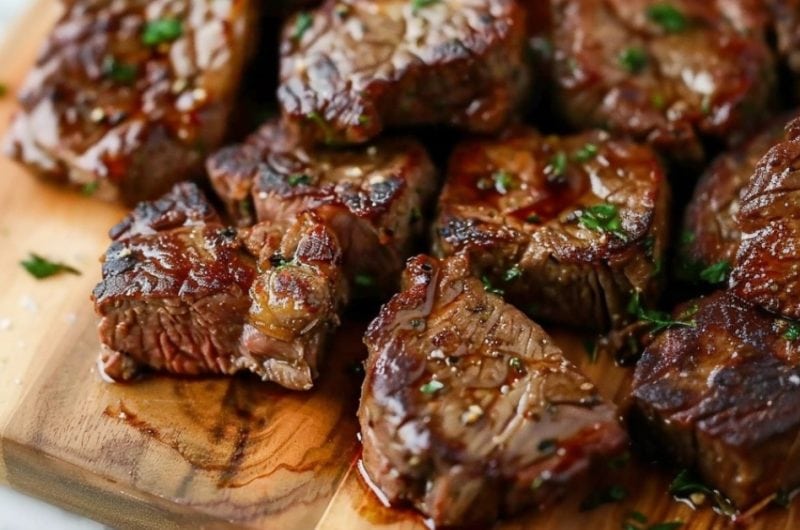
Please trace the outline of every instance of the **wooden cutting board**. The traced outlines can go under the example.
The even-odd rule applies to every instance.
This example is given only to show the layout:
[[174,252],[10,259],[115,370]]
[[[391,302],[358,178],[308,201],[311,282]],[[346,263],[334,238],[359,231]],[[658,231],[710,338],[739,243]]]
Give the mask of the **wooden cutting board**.
[[[124,210],[40,182],[6,159],[0,159],[0,408],[0,480],[20,490],[117,527],[244,527],[290,530],[421,530],[424,522],[410,511],[385,509],[368,490],[357,472],[359,449],[355,416],[360,380],[349,368],[366,354],[360,342],[364,322],[349,323],[338,333],[317,389],[307,393],[290,392],[251,378],[193,380],[155,377],[132,386],[102,383],[94,364],[99,347],[89,293],[99,278],[98,258],[107,246],[106,230],[124,215]],[[632,463],[606,480],[625,485],[630,494],[624,501],[581,513],[577,507],[593,486],[582,483],[556,508],[499,525],[497,529],[618,529],[631,509],[646,514],[651,522],[684,520],[686,529],[724,528],[727,522],[708,509],[696,511],[671,499],[666,491],[670,475]],[[14,108],[13,96],[59,10],[54,0],[37,0],[0,49],[0,81],[8,86],[10,94],[0,100],[0,136]],[[556,339],[609,398],[620,399],[630,372],[605,359],[590,364],[579,338],[556,332]],[[31,251],[71,264],[82,272],[81,276],[64,275],[36,282],[18,264]],[[800,512],[796,502],[789,510],[777,509],[764,514],[751,528],[770,530],[800,528]]]

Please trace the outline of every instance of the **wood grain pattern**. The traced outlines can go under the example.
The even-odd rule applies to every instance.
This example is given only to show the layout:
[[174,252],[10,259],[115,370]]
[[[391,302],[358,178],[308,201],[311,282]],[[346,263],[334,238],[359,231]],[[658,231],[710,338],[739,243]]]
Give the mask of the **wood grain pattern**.
[[[310,393],[292,393],[250,378],[188,380],[155,377],[135,385],[109,385],[100,380],[94,365],[98,347],[94,317],[88,294],[100,276],[97,260],[107,245],[106,231],[125,211],[37,181],[9,161],[0,158],[0,269],[3,279],[0,294],[0,481],[117,527],[141,528],[204,527],[210,528],[245,527],[293,530],[416,530],[425,528],[421,519],[409,511],[385,509],[367,489],[356,468],[359,451],[355,413],[360,381],[347,369],[365,354],[360,341],[363,323],[348,323],[336,337],[319,387]],[[612,478],[627,485],[632,495],[621,503],[582,513],[577,507],[591,485],[580,483],[558,508],[498,525],[498,529],[618,529],[627,511],[634,509],[649,515],[651,521],[683,520],[693,529],[722,528],[727,524],[708,509],[695,512],[666,495],[667,475],[632,464]],[[59,9],[55,0],[38,0],[0,50],[0,81],[16,90]],[[607,397],[622,399],[630,372],[604,359],[590,365],[579,338],[557,332],[556,339],[596,382]],[[77,266],[84,274],[35,281],[17,265],[31,250]],[[770,511],[750,528],[766,530],[800,528],[797,502],[791,509]],[[0,101],[0,134],[14,107],[11,96]]]

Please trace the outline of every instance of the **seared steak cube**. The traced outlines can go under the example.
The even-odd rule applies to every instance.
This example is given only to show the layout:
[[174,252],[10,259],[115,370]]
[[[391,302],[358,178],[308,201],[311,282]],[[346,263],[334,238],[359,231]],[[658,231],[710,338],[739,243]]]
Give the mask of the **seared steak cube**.
[[237,0],[226,2],[85,0],[66,3],[65,12],[53,30],[20,93],[21,108],[14,119],[7,142],[8,153],[47,176],[109,199],[120,198],[129,203],[160,195],[177,181],[201,172],[205,149],[214,149],[222,140],[245,60],[254,35],[257,0]]
[[[741,235],[735,219],[740,207],[740,193],[750,180],[760,159],[776,143],[782,139],[787,117],[783,116],[770,122],[767,126],[744,145],[724,153],[716,158],[698,181],[684,218],[684,232],[681,236],[681,257],[683,268],[693,276],[704,271],[729,271],[737,252]],[[717,276],[722,279],[724,273]]]
[[470,140],[457,147],[451,158],[446,184],[440,199],[434,237],[435,252],[447,256],[466,251],[471,256],[477,273],[493,289],[504,292],[507,300],[541,320],[597,329],[620,324],[626,316],[625,307],[635,290],[651,300],[658,292],[658,271],[667,241],[668,187],[659,160],[649,148],[626,141],[614,140],[601,131],[566,137],[543,136],[531,129],[514,129],[497,140]]
[[703,142],[708,140],[731,143],[743,137],[765,112],[774,91],[773,58],[764,37],[765,12],[763,3],[754,1],[732,2],[721,0],[696,1],[692,0],[550,0],[552,5],[556,87],[563,114],[570,123],[579,128],[596,126],[649,143],[672,159],[687,163],[701,162],[704,156]]
[[291,389],[309,389],[316,374],[326,335],[338,325],[338,312],[347,294],[340,272],[341,255],[335,235],[310,214],[303,215],[296,222],[266,227],[261,224],[241,235],[233,228],[223,226],[194,185],[181,185],[155,203],[142,205],[111,232],[117,236],[104,257],[103,278],[92,294],[100,318],[99,333],[104,348],[100,360],[105,374],[116,380],[131,380],[143,368],[184,375],[227,374],[246,369]]
[[377,136],[386,127],[438,124],[448,124],[478,132],[494,132],[501,128],[516,111],[526,92],[527,75],[524,57],[525,41],[524,13],[514,0],[439,1],[415,4],[407,0],[327,0],[319,9],[297,15],[286,23],[282,43],[279,100],[285,117],[302,128],[307,138],[326,143],[361,143]]
[[623,449],[627,437],[618,422],[615,406],[601,399],[595,387],[562,354],[551,338],[525,315],[485,289],[472,273],[464,255],[440,261],[422,255],[409,260],[404,277],[404,289],[387,303],[370,326],[364,339],[369,351],[358,417],[362,429],[363,467],[373,483],[393,503],[410,502],[438,525],[489,525],[501,516],[550,502],[596,459]]
[[746,304],[731,294],[721,291],[682,305],[675,310],[675,318],[693,324],[667,330],[657,337],[645,351],[635,371],[633,391],[636,406],[652,427],[654,438],[685,465],[696,467],[706,483],[719,490],[743,508],[779,490],[789,491],[800,484],[800,449],[796,442],[800,433],[800,356],[799,327]]
[[423,230],[422,215],[437,185],[436,172],[424,148],[415,140],[398,138],[383,139],[370,145],[346,150],[326,148],[308,148],[301,145],[296,136],[275,121],[265,125],[244,144],[225,148],[209,159],[208,168],[214,188],[227,205],[230,213],[243,224],[252,223],[254,218],[265,223],[287,220],[304,211],[315,211],[336,233],[343,247],[345,269],[351,282],[376,294],[375,288],[386,295],[394,291],[404,262]]
[[800,173],[797,168],[800,160],[800,119],[795,119],[787,127],[784,141],[772,147],[760,161],[749,183],[742,191],[737,219],[741,233],[741,241],[729,285],[735,294],[770,311],[778,313],[793,319],[800,319],[800,196]]

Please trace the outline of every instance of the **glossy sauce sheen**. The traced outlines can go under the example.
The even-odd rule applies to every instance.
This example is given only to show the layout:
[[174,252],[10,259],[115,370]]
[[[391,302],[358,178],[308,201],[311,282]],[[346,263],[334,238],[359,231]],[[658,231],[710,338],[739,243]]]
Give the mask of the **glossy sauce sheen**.
[[[622,307],[635,289],[650,297],[658,290],[653,271],[663,255],[667,241],[666,210],[669,193],[664,171],[655,154],[649,148],[622,140],[613,140],[604,132],[591,132],[566,137],[544,136],[528,128],[514,128],[496,140],[470,140],[457,147],[450,160],[447,180],[440,198],[439,218],[435,221],[434,250],[446,256],[465,250],[473,256],[479,275],[486,275],[493,287],[503,289],[513,302],[528,310],[525,300],[538,302],[543,312],[532,311],[538,316],[554,322],[601,328],[620,322]],[[610,208],[619,225],[617,233],[591,228],[581,222],[581,216],[596,206]],[[510,283],[506,278],[508,269],[519,268],[518,281]],[[623,277],[617,273],[625,269],[630,272]]]
[[[108,0],[67,2],[67,9],[50,37],[20,93],[21,110],[17,115],[7,142],[9,153],[42,173],[73,185],[88,186],[91,192],[107,198],[119,197],[130,203],[162,194],[174,183],[199,171],[204,153],[221,143],[255,24],[255,1],[237,0],[230,2],[142,1],[115,2]],[[150,46],[143,41],[148,25],[165,21],[178,25],[177,35]]]

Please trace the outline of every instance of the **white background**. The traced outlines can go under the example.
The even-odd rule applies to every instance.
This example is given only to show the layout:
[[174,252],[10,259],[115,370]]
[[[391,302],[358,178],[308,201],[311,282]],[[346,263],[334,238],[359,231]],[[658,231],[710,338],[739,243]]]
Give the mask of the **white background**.
[[[10,489],[0,486],[0,530],[40,530],[44,529],[61,530],[94,530],[103,529],[102,525],[82,518],[40,501],[23,495]],[[8,27],[29,3],[28,0],[0,0],[0,44],[1,46]]]

